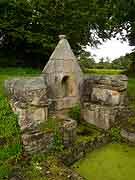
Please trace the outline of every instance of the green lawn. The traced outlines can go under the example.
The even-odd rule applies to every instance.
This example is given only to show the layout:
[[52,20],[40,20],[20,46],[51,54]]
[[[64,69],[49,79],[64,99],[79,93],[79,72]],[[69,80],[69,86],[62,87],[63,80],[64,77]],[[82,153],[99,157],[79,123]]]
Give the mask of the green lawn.
[[125,71],[124,70],[114,69],[87,69],[87,67],[84,71],[84,73],[89,74],[103,74],[114,75],[121,74]]
[[129,147],[128,145],[124,144],[109,144],[92,152],[88,154],[87,154],[85,158],[77,162],[72,167],[84,177],[88,180],[134,180],[135,178],[135,147]]

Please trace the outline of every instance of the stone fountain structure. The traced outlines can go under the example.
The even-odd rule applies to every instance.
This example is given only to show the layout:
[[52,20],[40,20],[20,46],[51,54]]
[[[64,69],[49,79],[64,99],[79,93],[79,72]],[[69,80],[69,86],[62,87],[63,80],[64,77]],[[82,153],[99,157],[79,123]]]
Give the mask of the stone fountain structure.
[[51,56],[49,60],[42,73],[43,77],[48,88],[48,99],[51,104],[52,110],[55,111],[60,111],[64,109],[68,109],[73,107],[74,106],[78,103],[80,98],[79,95],[79,84],[83,76],[83,74],[75,56],[65,36],[66,35],[61,35],[59,36],[60,40],[57,46]]
[[[58,44],[50,58],[42,73],[39,77],[17,78],[10,80],[5,80],[5,85],[6,93],[9,98],[10,103],[13,110],[18,116],[18,123],[20,127],[22,134],[22,140],[24,147],[27,152],[32,153],[48,150],[52,148],[53,137],[52,133],[47,133],[43,132],[38,128],[41,124],[47,121],[49,116],[54,115],[52,116],[65,112],[76,105],[76,104],[80,104],[81,108],[81,117],[82,121],[86,121],[88,123],[96,125],[98,128],[107,129],[111,128],[116,121],[119,114],[123,112],[126,107],[127,103],[127,88],[128,80],[126,76],[124,75],[111,76],[107,75],[91,75],[87,76],[83,75],[83,74],[75,56],[68,42],[65,35],[60,35],[60,40]],[[76,135],[70,131],[75,131],[76,124],[73,120],[69,120],[65,119],[67,120],[62,122],[66,124],[61,126],[70,130],[65,132]],[[66,134],[66,137],[69,137],[69,142],[72,142],[73,137]],[[68,138],[66,141],[66,145],[68,145]]]

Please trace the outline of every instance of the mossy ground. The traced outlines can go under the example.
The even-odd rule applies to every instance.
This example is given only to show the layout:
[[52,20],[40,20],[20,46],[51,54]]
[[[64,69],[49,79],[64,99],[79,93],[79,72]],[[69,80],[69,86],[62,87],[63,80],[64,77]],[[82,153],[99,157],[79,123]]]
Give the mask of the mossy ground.
[[82,124],[78,124],[77,131],[77,136],[75,144],[78,144],[82,142],[87,142],[94,139],[94,138],[99,136],[101,133],[95,126],[91,125],[90,125],[87,123],[80,123]]
[[135,147],[130,147],[126,144],[119,144],[115,143],[113,144],[109,144],[90,153],[83,159],[77,162],[73,165],[73,168],[84,177],[88,180],[94,179],[95,180],[131,180],[135,179],[135,173],[134,169],[135,165]]

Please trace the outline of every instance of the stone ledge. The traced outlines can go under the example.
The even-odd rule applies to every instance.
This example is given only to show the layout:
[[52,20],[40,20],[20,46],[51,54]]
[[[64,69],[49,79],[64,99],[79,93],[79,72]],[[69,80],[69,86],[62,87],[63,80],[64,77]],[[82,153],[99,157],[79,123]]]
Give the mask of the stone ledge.
[[4,85],[5,87],[5,91],[8,97],[9,96],[13,101],[17,101],[24,104],[26,106],[28,104],[34,106],[47,106],[48,104],[47,91],[47,87],[44,81],[44,78],[42,77],[34,77],[30,78],[18,78],[10,80],[6,80]]

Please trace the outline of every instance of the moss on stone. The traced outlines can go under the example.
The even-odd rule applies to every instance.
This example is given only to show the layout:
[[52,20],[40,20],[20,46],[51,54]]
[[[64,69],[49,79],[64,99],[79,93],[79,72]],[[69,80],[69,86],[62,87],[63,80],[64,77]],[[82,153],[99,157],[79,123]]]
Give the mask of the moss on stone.
[[79,124],[77,128],[77,133],[76,144],[83,142],[87,142],[94,139],[95,137],[99,136],[101,132],[100,133],[100,129],[99,131],[95,126],[88,124],[90,125],[86,125],[85,123],[83,124]]
[[70,109],[68,113],[69,117],[70,117],[78,122],[80,122],[81,114],[81,109],[80,104],[77,104],[77,105]]

